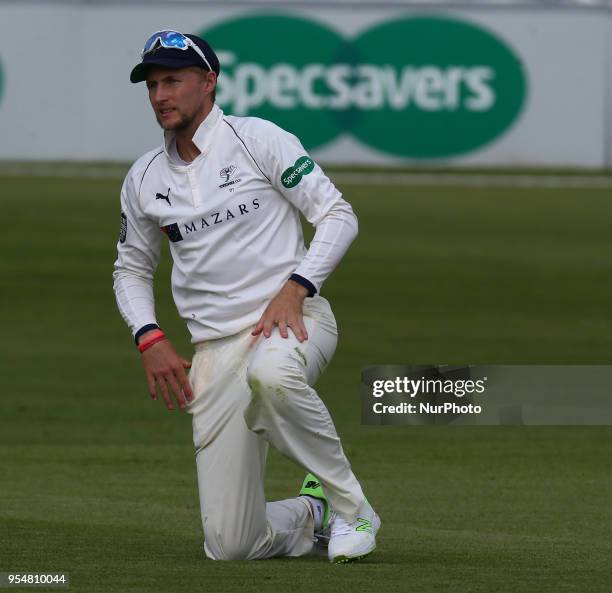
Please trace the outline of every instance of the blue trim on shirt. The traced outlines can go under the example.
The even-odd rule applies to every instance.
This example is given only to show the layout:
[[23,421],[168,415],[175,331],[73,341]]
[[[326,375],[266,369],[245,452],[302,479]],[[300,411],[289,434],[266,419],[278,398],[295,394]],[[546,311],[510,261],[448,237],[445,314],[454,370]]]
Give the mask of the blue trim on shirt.
[[159,329],[160,329],[158,325],[156,324],[147,324],[139,329],[134,336],[134,338],[136,345],[138,345],[138,341],[141,336],[145,333],[152,330]]
[[316,287],[307,279],[299,275],[294,273],[288,279],[291,280],[299,284],[305,288],[309,291],[308,297],[313,297],[317,292]]

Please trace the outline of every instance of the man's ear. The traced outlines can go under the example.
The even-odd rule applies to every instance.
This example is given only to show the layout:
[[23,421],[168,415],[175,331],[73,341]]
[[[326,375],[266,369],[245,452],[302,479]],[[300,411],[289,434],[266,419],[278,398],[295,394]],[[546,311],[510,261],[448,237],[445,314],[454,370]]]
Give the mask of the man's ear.
[[215,72],[207,71],[203,71],[205,76],[206,80],[212,80],[214,81],[214,85],[216,88],[217,80],[217,76]]

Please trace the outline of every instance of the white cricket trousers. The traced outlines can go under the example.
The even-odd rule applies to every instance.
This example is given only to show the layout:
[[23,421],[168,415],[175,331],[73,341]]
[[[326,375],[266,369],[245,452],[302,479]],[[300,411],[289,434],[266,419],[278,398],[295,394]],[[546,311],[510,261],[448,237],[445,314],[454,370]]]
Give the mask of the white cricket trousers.
[[193,416],[193,429],[205,553],[208,558],[229,560],[260,559],[276,556],[299,556],[309,553],[313,547],[314,524],[308,502],[301,497],[266,503],[264,491],[264,475],[268,443],[302,467],[318,477],[333,508],[347,520],[353,521],[363,498],[363,492],[352,471],[328,411],[312,387],[333,355],[337,341],[337,328],[329,303],[321,296],[305,299],[303,312],[309,339],[300,344],[290,330],[288,339],[281,338],[277,327],[269,338],[251,336],[252,327],[233,336],[196,344],[190,375],[195,397],[188,409]]

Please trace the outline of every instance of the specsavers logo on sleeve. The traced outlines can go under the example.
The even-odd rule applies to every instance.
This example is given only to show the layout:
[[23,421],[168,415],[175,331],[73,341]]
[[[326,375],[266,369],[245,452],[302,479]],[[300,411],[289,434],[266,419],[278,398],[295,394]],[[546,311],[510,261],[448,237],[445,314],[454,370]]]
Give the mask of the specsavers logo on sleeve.
[[522,64],[510,48],[494,34],[474,24],[449,18],[415,17],[381,23],[363,32],[356,39],[346,40],[337,32],[317,22],[274,14],[249,16],[224,22],[213,28],[199,32],[216,48],[222,65],[217,100],[224,110],[235,115],[251,115],[269,119],[298,135],[309,150],[328,143],[343,133],[351,134],[366,145],[395,156],[415,158],[438,158],[459,155],[479,148],[501,136],[518,117],[525,103],[527,84]]
[[314,161],[307,156],[303,156],[298,158],[292,167],[287,168],[281,175],[281,181],[284,186],[289,189],[297,185],[301,180],[303,176],[308,174],[314,170]]

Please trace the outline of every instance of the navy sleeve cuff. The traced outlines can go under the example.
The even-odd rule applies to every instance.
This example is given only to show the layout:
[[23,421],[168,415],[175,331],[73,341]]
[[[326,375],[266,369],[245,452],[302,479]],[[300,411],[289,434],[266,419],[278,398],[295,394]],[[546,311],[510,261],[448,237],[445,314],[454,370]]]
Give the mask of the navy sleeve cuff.
[[139,329],[134,336],[134,338],[136,345],[138,345],[138,341],[141,336],[145,333],[152,330],[159,329],[160,329],[158,325],[156,324],[147,324]]
[[306,288],[309,292],[308,297],[313,297],[317,292],[316,288],[310,281],[305,278],[301,276],[296,274],[292,274],[289,279],[297,283]]

